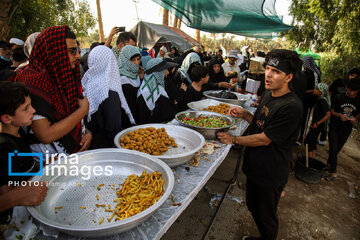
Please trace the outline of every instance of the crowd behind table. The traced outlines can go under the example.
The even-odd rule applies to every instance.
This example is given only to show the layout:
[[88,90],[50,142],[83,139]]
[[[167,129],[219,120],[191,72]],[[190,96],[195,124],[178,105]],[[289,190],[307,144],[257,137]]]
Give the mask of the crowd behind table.
[[[295,51],[283,50],[273,51],[265,57],[265,53],[258,51],[256,58],[251,52],[250,46],[245,46],[240,52],[231,48],[225,61],[219,49],[214,55],[205,53],[199,45],[181,54],[173,45],[169,50],[165,45],[161,47],[157,54],[154,49],[138,48],[136,36],[129,32],[120,32],[119,28],[113,28],[106,43],[93,43],[88,53],[81,57],[81,49],[74,33],[66,26],[54,26],[40,32],[31,34],[25,42],[19,39],[13,38],[9,42],[0,40],[0,84],[1,126],[0,141],[2,172],[0,193],[1,205],[1,224],[9,223],[13,206],[38,205],[45,199],[47,186],[37,187],[32,186],[16,187],[7,186],[8,181],[17,179],[8,176],[8,153],[13,151],[44,153],[50,154],[61,153],[70,154],[91,149],[114,147],[113,139],[116,134],[122,130],[136,125],[148,123],[161,123],[171,121],[177,113],[187,109],[187,103],[203,99],[205,90],[231,90],[246,94],[246,75],[260,82],[260,86],[255,93],[258,97],[254,105],[260,107],[254,115],[237,108],[229,110],[231,115],[245,118],[251,126],[250,134],[247,138],[231,136],[228,132],[217,135],[223,143],[232,143],[248,146],[246,153],[250,154],[252,148],[262,144],[265,154],[272,146],[284,159],[280,179],[251,182],[253,189],[259,190],[259,186],[275,186],[278,193],[286,184],[289,165],[287,153],[282,149],[278,149],[276,145],[284,139],[288,139],[289,150],[300,133],[299,143],[304,142],[310,146],[309,150],[311,157],[316,157],[316,146],[319,135],[329,135],[328,181],[336,180],[337,156],[350,134],[353,125],[358,122],[360,110],[359,93],[359,67],[351,69],[345,79],[339,78],[329,87],[321,81],[321,71],[312,58],[308,56],[300,60]],[[272,199],[275,213],[268,222],[276,223],[276,231],[268,235],[268,230],[259,219],[257,206],[248,206],[262,235],[276,237],[277,228],[276,199]],[[39,159],[28,159],[15,165],[18,172],[37,172],[39,167]],[[258,61],[266,67],[264,73],[252,76],[248,70],[252,61]],[[289,115],[288,104],[293,101],[297,102],[291,110],[298,109],[293,116],[301,115],[288,125]],[[286,96],[292,96],[286,100],[282,100],[283,108],[271,104]],[[311,112],[313,115],[310,130],[304,126]],[[294,130],[291,136],[284,136],[284,126]],[[251,163],[247,169],[248,179],[260,173],[249,171]],[[113,36],[119,33],[115,46],[110,46]],[[269,169],[278,166],[276,162]],[[268,170],[264,169],[265,177]],[[279,88],[281,94],[277,96]],[[259,163],[263,167],[268,165]],[[272,114],[277,116],[274,120]]]

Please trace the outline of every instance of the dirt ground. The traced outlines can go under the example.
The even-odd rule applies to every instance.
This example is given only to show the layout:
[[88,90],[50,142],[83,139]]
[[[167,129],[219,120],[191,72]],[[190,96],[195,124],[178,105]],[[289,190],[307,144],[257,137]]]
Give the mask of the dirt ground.
[[[280,201],[278,210],[279,220],[279,230],[278,239],[287,239],[291,240],[304,239],[344,239],[355,240],[360,239],[360,131],[353,131],[344,147],[338,156],[338,178],[331,183],[323,179],[317,184],[308,184],[299,180],[291,173],[285,189],[286,195]],[[215,208],[211,208],[210,202],[215,193],[223,193],[227,185],[227,180],[231,179],[239,151],[238,149],[232,149],[227,157],[211,179],[207,183],[206,188],[202,189],[196,197],[163,237],[162,240],[184,239],[188,240],[203,239],[208,227],[215,212]],[[246,178],[240,170],[238,184],[233,186],[222,204],[213,224],[205,238],[209,240],[219,240],[240,239],[244,235],[258,236],[258,232],[254,222],[243,201],[240,205],[236,200],[245,199],[245,192],[243,186]],[[328,156],[328,146],[318,146],[317,159],[325,163]],[[296,147],[293,153],[295,161],[298,152],[305,152],[303,147]],[[349,187],[353,183],[355,198],[349,196]]]

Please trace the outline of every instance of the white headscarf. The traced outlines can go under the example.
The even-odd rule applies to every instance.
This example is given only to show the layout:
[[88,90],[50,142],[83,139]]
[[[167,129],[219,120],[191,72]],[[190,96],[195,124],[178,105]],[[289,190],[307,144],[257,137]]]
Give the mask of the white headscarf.
[[[164,88],[164,83],[165,71],[167,70],[163,70],[158,72],[153,72],[150,74],[145,74],[144,79],[138,91],[137,97],[138,97],[142,96],[144,99],[148,108],[148,109],[152,111],[155,107],[156,102],[159,98],[161,94],[162,95],[167,98],[169,98]],[[146,69],[150,69],[159,64],[164,61],[163,60],[158,58],[154,58],[154,59],[149,60],[146,66]]]
[[[28,38],[26,40],[23,47],[25,55],[29,58],[30,56],[37,37],[40,33],[41,32],[35,32],[31,34],[30,34]],[[29,60],[27,60],[27,61],[19,65],[16,69],[17,70],[29,64]]]
[[[89,106],[88,121],[92,120],[91,119],[91,115],[97,111],[99,106],[104,100],[108,98],[109,94],[109,90],[117,92],[121,102],[121,106],[125,111],[129,118],[131,123],[135,125],[135,121],[132,115],[129,107],[123,93],[121,83],[119,71],[117,62],[115,57],[111,50],[107,47],[101,45],[96,47],[89,53],[88,62],[89,69],[87,70],[82,79],[83,93],[87,97],[89,102]],[[113,106],[116,107],[121,107],[119,106]]]

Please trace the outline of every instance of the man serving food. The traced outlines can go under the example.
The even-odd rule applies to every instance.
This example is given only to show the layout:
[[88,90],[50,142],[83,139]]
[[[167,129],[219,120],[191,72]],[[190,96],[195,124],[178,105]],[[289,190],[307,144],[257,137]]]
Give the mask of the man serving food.
[[281,193],[287,183],[290,167],[292,147],[295,143],[297,137],[302,115],[302,104],[293,91],[289,88],[289,84],[293,78],[294,74],[301,68],[301,61],[297,53],[291,50],[279,49],[275,49],[268,53],[265,59],[265,87],[266,91],[262,94],[261,101],[254,115],[240,107],[236,107],[230,108],[229,113],[234,117],[241,117],[250,123],[247,136],[233,136],[227,132],[219,132],[217,135],[220,141],[227,144],[239,144],[247,147],[245,151],[243,167],[243,171],[247,177],[246,190],[246,203],[248,208],[251,213],[261,235],[261,237],[251,237],[245,236],[241,239],[276,239],[278,231],[278,223],[277,208]]

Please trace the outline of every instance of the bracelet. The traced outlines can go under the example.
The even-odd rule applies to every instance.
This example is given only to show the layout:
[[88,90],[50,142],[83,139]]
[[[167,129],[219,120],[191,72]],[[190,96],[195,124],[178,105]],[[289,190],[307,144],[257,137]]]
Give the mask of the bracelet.
[[233,138],[232,143],[235,144],[236,144],[236,136],[233,136]]

